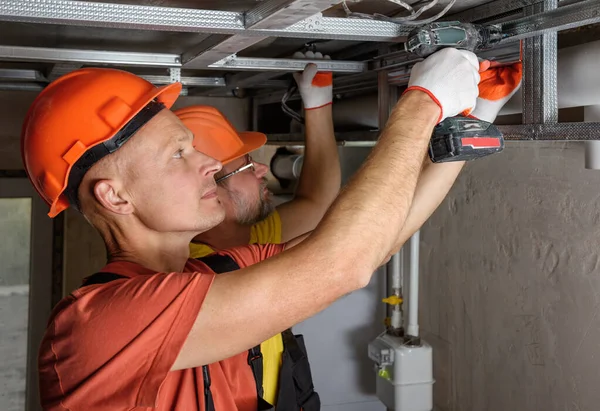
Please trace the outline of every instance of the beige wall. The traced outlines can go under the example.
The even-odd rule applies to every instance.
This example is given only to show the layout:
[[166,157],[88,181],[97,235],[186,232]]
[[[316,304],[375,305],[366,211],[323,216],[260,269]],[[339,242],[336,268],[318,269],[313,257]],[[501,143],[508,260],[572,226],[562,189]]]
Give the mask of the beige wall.
[[447,199],[422,231],[421,256],[421,323],[426,339],[434,346],[435,400],[439,410],[470,411],[542,410],[547,411],[595,411],[600,409],[600,390],[596,389],[600,365],[600,200],[600,171],[584,170],[582,143],[540,143],[510,143],[503,154],[469,164]]

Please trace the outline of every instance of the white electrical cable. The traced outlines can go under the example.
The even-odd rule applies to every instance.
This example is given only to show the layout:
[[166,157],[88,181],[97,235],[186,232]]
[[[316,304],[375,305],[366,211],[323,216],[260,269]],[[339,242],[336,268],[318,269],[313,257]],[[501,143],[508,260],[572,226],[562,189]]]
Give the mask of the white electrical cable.
[[413,7],[401,0],[389,0],[396,4],[401,6],[411,13],[409,16],[401,17],[390,17],[376,13],[372,15],[365,13],[352,12],[344,0],[342,3],[343,8],[348,18],[356,18],[387,21],[398,24],[419,26],[420,25],[428,24],[437,20],[444,16],[453,6],[456,2],[456,0],[451,0],[443,10],[434,16],[421,20],[416,20],[424,12],[437,5],[439,0],[432,0],[415,11]]

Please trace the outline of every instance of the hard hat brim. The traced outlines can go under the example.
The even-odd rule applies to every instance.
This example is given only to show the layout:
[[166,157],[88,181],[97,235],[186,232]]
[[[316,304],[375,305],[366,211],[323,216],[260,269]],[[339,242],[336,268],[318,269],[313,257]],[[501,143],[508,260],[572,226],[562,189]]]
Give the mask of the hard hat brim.
[[267,140],[267,136],[265,134],[258,132],[238,132],[238,134],[243,143],[243,145],[239,150],[223,159],[221,161],[224,165],[251,152],[261,147],[266,144]]

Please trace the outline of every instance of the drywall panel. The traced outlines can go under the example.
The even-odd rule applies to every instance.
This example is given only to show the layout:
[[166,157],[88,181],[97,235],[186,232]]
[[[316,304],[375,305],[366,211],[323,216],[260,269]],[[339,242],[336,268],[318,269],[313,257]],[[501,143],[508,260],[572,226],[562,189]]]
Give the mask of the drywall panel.
[[542,410],[547,411],[596,411],[600,402],[597,381],[600,357],[600,172],[583,169],[583,145],[579,143],[539,143],[509,143],[504,153],[468,164],[446,200],[422,230],[421,256],[421,321],[426,339],[434,346],[435,402],[438,411],[468,411]]

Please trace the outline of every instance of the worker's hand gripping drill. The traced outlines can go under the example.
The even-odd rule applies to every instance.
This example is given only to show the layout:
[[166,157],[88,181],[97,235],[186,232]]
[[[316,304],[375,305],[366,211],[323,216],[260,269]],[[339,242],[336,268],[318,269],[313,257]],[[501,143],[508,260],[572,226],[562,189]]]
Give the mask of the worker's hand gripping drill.
[[489,68],[489,62],[483,62],[482,67],[481,78],[479,85],[479,96],[474,110],[463,112],[464,117],[454,117],[446,119],[435,128],[430,144],[429,151],[430,158],[435,162],[460,161],[473,160],[502,151],[504,147],[504,138],[500,131],[492,124],[501,109],[521,86],[522,68],[521,62],[512,65]]
[[470,114],[470,116],[492,123],[494,122],[499,112],[502,108],[512,97],[519,89],[522,83],[522,63],[518,62],[510,65],[489,68],[480,73],[481,79],[479,85],[479,96],[477,100],[476,108]]
[[445,118],[456,116],[464,111],[475,107],[478,94],[478,84],[480,80],[478,57],[472,52],[450,48],[447,48],[433,54],[421,62],[414,65],[412,69],[408,87],[405,93],[414,90],[419,90],[427,93],[440,108],[441,110],[437,123],[443,122]]
[[[429,149],[430,158],[434,162],[461,161],[471,160],[502,151],[504,147],[504,141],[502,133],[492,124],[484,120],[466,116],[472,110],[467,110],[462,117],[447,116],[434,130]],[[414,29],[409,35],[405,46],[407,52],[423,57],[427,57],[439,50],[450,48],[472,51],[483,50],[500,42],[504,36],[500,26],[490,25],[484,26],[458,22],[436,22]],[[489,62],[487,67],[482,67],[482,71],[489,67]]]

